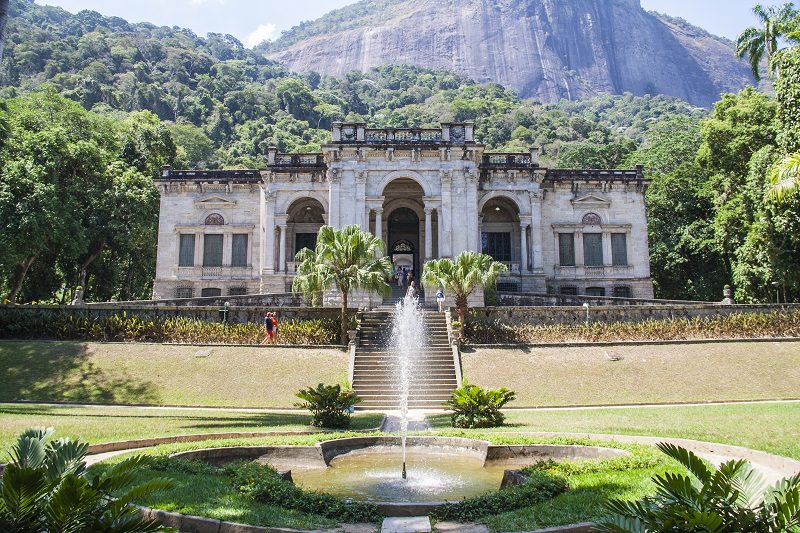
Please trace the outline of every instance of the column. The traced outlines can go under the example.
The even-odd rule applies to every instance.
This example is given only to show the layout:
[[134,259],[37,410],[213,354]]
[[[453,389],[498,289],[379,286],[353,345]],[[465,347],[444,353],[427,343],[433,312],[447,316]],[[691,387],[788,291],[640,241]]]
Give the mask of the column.
[[443,242],[444,238],[442,209],[441,204],[437,208],[437,231],[438,235],[437,244],[437,253],[436,258],[443,258]]
[[266,227],[265,244],[265,249],[264,253],[265,257],[264,264],[261,266],[270,274],[275,273],[275,212],[276,194],[273,192],[267,192],[266,216],[265,229]]
[[[375,221],[375,236],[380,239],[382,239],[382,218],[383,208],[376,208],[375,211],[376,216]],[[378,251],[377,253],[378,257],[382,257],[384,252]]]
[[442,204],[442,208],[440,212],[439,223],[440,228],[439,257],[452,257],[452,235],[451,212],[452,208],[451,177],[450,171],[441,171]]
[[602,234],[603,265],[606,267],[611,267],[613,263],[612,258],[612,251],[611,236],[610,231],[604,230]]
[[286,272],[286,242],[287,224],[281,224],[278,226],[280,231],[279,244],[279,259],[278,272]]
[[520,224],[521,230],[520,237],[521,246],[520,271],[523,273],[528,272],[528,257],[527,234],[527,230],[528,224],[525,222]]
[[574,236],[575,258],[575,262],[577,267],[585,267],[584,259],[583,232],[581,228],[580,230],[575,231]]
[[[542,214],[541,193],[531,193],[531,208],[532,212],[531,229],[531,260],[530,262],[534,272],[542,272],[544,267],[543,261],[542,222]],[[558,243],[556,238],[555,254],[557,257],[558,251]]]
[[432,208],[426,206],[424,210],[425,216],[425,256],[426,260],[431,260],[433,253],[432,226],[432,220],[431,216],[432,212]]

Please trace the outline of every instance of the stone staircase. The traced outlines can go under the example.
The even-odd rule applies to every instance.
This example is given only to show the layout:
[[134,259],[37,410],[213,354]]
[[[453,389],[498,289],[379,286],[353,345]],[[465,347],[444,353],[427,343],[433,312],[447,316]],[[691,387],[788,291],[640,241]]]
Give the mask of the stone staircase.
[[[383,298],[383,304],[380,309],[385,309],[394,308],[395,305],[404,298],[407,290],[402,287],[397,286],[396,282],[391,283],[392,290],[392,294]],[[420,303],[424,303],[424,290],[422,287],[418,287]]]
[[[355,357],[353,379],[353,388],[363,401],[356,407],[360,410],[395,410],[399,408],[399,390],[394,373],[397,367],[396,356],[387,350],[393,317],[393,309],[382,308],[375,311],[364,313],[361,322],[361,334]],[[451,348],[448,342],[445,314],[423,309],[423,318],[429,344],[415,362],[412,373],[409,395],[409,409],[441,409],[457,385],[456,371]]]

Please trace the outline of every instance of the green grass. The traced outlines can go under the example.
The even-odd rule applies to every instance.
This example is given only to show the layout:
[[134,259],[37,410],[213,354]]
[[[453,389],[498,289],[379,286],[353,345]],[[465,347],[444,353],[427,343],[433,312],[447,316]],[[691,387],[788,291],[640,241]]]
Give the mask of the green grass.
[[487,435],[491,438],[498,433],[517,432],[557,432],[614,434],[683,438],[742,446],[800,460],[800,403],[764,403],[754,404],[601,409],[579,410],[506,411],[506,425],[492,430],[453,430],[450,426],[449,414],[435,415],[427,417],[435,429],[449,434],[470,435]]
[[[479,349],[462,354],[463,375],[470,383],[493,388],[506,387],[517,392],[518,399],[511,405],[515,407],[631,404],[640,403],[689,402],[799,398],[800,394],[800,342],[733,342],[678,345],[570,347]],[[610,361],[605,352],[621,355],[623,360]]]
[[[32,426],[55,427],[58,436],[79,437],[86,442],[96,443],[152,437],[207,433],[289,431],[320,431],[309,425],[311,414],[300,413],[238,412],[211,410],[182,410],[135,408],[79,407],[32,405],[0,404],[0,450],[5,450],[14,442],[21,431]],[[352,419],[352,429],[365,429],[378,428],[383,415],[374,413],[357,413]]]
[[296,400],[294,394],[300,389],[323,382],[329,384],[341,383],[346,379],[349,355],[338,349],[210,346],[203,347],[153,344],[117,344],[62,342],[24,342],[0,341],[0,367],[5,370],[0,384],[0,402],[21,400],[47,402],[107,403],[161,405],[291,407]]

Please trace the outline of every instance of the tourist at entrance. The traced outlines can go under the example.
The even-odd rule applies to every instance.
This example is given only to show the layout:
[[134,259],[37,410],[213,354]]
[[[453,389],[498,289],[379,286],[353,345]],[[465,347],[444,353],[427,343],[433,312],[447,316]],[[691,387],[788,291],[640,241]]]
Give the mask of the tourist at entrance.
[[409,296],[412,298],[417,299],[418,297],[418,292],[416,288],[415,283],[412,278],[409,283],[408,289],[406,294],[407,298]]
[[397,277],[397,284],[398,288],[403,288],[405,283],[405,268],[403,268],[398,270]]
[[436,299],[438,306],[439,313],[440,312],[444,312],[444,306],[445,298],[444,293],[442,288],[438,288],[436,295]]

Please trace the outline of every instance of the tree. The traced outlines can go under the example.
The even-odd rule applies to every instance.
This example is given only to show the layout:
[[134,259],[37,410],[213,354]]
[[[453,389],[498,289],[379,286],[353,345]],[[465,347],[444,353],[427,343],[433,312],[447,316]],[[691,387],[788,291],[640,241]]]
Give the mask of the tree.
[[783,480],[772,486],[768,485],[761,474],[745,460],[728,461],[716,468],[710,467],[692,452],[668,443],[659,443],[657,448],[688,469],[690,476],[668,472],[652,478],[657,488],[656,495],[637,501],[612,500],[605,504],[610,514],[594,527],[600,531],[634,533],[680,531],[728,533],[781,533],[798,530],[800,526],[800,474]]
[[376,254],[384,252],[384,245],[382,240],[362,230],[356,224],[339,229],[324,225],[319,231],[315,251],[305,248],[297,253],[295,260],[300,263],[293,285],[293,291],[301,292],[310,284],[315,284],[323,289],[334,287],[341,293],[341,341],[344,345],[347,341],[348,317],[348,298],[351,291],[360,289],[385,295],[391,293],[391,288],[385,280],[391,275],[391,263],[387,257],[376,258]]
[[780,6],[770,6],[766,8],[758,3],[752,10],[761,23],[761,27],[751,27],[744,30],[737,39],[736,54],[740,59],[747,55],[755,80],[761,80],[760,67],[762,60],[766,56],[769,74],[773,75],[778,66],[774,60],[779,51],[779,40],[789,35],[795,28],[795,24],[798,13],[791,1]]
[[800,189],[800,153],[795,153],[787,156],[777,165],[773,169],[770,176],[771,186],[767,196],[774,201],[782,202]]
[[85,459],[89,444],[67,439],[51,440],[53,428],[31,428],[22,433],[10,452],[11,461],[5,468],[0,489],[0,530],[17,532],[64,531],[83,532],[94,531],[134,533],[171,530],[162,526],[156,521],[142,518],[132,502],[153,492],[171,487],[172,483],[164,479],[156,479],[134,486],[137,470],[151,461],[147,456],[128,457],[101,474],[87,472]]
[[489,289],[495,286],[498,276],[507,271],[507,267],[502,263],[495,261],[491,256],[471,251],[463,251],[453,260],[445,258],[426,262],[423,268],[422,282],[425,287],[431,290],[441,287],[445,292],[453,295],[462,330],[464,326],[466,314],[468,310],[468,297],[479,287]]
[[2,60],[3,53],[4,49],[5,39],[5,31],[7,23],[8,18],[9,6],[9,0],[0,0],[0,60]]

